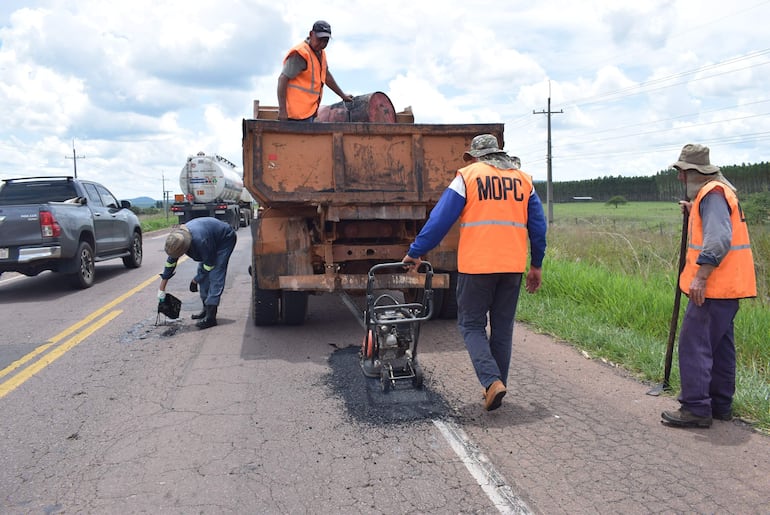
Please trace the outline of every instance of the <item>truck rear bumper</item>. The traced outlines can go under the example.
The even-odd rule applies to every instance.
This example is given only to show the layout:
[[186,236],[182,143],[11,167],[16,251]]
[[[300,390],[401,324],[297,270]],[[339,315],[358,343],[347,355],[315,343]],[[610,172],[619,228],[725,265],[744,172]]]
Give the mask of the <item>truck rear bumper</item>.
[[24,263],[45,259],[57,259],[61,258],[61,246],[52,246],[49,247],[20,248],[18,252],[18,258],[17,262]]
[[[352,290],[365,291],[367,288],[368,274],[318,274],[312,275],[279,276],[279,286],[281,290],[302,291],[314,291],[333,292],[343,290]],[[375,276],[374,283],[374,289],[385,289],[398,290],[425,287],[425,273],[404,273],[402,274],[383,274]],[[432,287],[442,289],[449,288],[449,275],[445,273],[434,273],[432,280]]]

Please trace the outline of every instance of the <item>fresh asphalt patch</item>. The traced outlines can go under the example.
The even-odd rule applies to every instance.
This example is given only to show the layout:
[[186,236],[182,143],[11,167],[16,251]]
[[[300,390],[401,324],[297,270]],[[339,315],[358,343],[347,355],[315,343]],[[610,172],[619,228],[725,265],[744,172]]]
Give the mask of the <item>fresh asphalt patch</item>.
[[419,388],[412,387],[411,381],[398,381],[395,387],[386,392],[382,390],[379,378],[367,378],[361,370],[358,345],[334,350],[329,359],[331,371],[324,380],[338,398],[342,398],[351,417],[359,422],[378,426],[444,418],[450,414],[450,407],[443,397],[429,388],[430,378],[426,375],[424,385]]

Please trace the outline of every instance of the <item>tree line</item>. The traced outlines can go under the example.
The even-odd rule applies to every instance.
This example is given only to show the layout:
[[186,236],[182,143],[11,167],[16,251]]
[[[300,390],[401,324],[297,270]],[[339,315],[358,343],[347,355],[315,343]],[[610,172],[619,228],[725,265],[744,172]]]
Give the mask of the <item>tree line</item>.
[[[609,176],[592,179],[575,181],[554,182],[552,186],[553,202],[568,202],[588,199],[605,202],[614,197],[621,196],[630,201],[671,201],[683,198],[683,185],[678,181],[676,170],[658,171],[654,176],[638,177]],[[770,191],[770,162],[761,162],[754,164],[747,164],[724,166],[720,167],[723,175],[736,187],[740,195]],[[536,182],[536,187],[540,195],[544,197],[546,186],[545,182]]]

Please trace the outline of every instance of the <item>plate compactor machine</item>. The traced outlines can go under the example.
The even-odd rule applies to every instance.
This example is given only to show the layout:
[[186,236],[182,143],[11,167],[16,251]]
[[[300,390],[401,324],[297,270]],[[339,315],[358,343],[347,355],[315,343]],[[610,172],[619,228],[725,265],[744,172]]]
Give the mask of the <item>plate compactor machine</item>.
[[433,306],[433,294],[432,285],[433,269],[429,262],[422,261],[420,267],[425,269],[425,283],[422,295],[418,295],[422,302],[400,303],[391,293],[374,294],[375,274],[385,269],[402,269],[406,266],[403,262],[376,264],[368,272],[366,296],[366,307],[364,313],[366,334],[364,338],[360,355],[360,364],[365,376],[375,378],[379,377],[383,392],[387,392],[401,383],[410,383],[415,388],[421,388],[423,384],[423,371],[417,361],[417,347],[421,322],[427,320],[432,316]]

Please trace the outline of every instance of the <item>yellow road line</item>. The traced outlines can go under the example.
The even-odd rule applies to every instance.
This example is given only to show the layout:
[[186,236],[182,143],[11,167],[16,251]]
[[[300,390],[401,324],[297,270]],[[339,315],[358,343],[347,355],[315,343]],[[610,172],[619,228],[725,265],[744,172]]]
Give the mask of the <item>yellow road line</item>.
[[[52,346],[88,324],[119,304],[159,279],[158,275],[153,275],[142,283],[90,314],[78,322],[57,334],[45,343],[0,371],[0,379],[49,350]],[[0,384],[0,399],[39,371],[76,345],[86,337],[120,314],[122,310],[111,313],[106,320],[103,320],[92,326],[79,336],[58,347],[47,356],[48,359],[42,359],[36,364],[31,366],[14,378]],[[186,260],[188,256],[184,256],[178,260],[178,264]],[[14,384],[19,377],[24,377],[18,384]]]
[[71,326],[53,337],[48,341],[55,343],[71,334],[101,315],[140,291],[152,283],[159,280],[157,275],[154,275],[142,283],[118,297],[101,308],[95,311],[77,323]]
[[112,312],[63,344],[57,347],[44,357],[25,369],[15,376],[0,384],[0,398],[2,398],[19,386],[81,342],[89,336],[121,314],[123,310],[117,310]]
[[38,347],[38,348],[19,359],[15,361],[8,366],[2,370],[0,370],[0,378],[4,376],[28,362],[35,357],[44,352],[54,344],[52,343],[47,343]]

